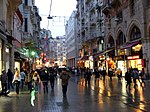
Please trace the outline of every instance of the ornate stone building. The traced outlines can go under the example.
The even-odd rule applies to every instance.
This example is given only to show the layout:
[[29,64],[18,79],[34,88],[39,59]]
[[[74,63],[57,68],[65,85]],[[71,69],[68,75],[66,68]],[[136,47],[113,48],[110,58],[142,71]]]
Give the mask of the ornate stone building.
[[149,35],[150,29],[149,27],[150,23],[149,18],[150,2],[147,0],[104,0],[104,4],[102,8],[103,12],[105,15],[105,41],[107,49],[110,48],[114,48],[106,54],[107,57],[111,59],[115,62],[114,68],[121,68],[122,71],[125,72],[127,68],[131,67],[134,68],[138,68],[140,71],[143,67],[144,68],[146,73],[149,73],[150,64],[149,59],[150,55],[149,50],[150,43],[149,45],[150,40]]

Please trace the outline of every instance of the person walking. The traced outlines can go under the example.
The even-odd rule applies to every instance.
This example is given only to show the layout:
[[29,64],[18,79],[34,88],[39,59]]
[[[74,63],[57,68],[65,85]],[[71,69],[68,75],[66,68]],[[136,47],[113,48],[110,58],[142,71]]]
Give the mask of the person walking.
[[65,71],[67,70],[63,70],[60,76],[60,78],[62,81],[62,87],[63,97],[66,97],[67,90],[68,82],[70,77],[68,73]]
[[43,84],[44,93],[46,93],[47,92],[48,94],[48,79],[49,81],[48,74],[44,71],[46,70],[42,70],[42,72],[40,76],[40,78]]
[[21,76],[21,89],[23,89],[25,80],[26,75],[24,71],[22,69],[20,74]]
[[109,68],[108,73],[109,78],[110,76],[110,81],[112,81],[113,72],[112,68]]
[[97,80],[98,81],[99,81],[100,75],[100,73],[96,67],[94,71],[95,77],[95,84]]
[[132,74],[134,84],[134,88],[136,88],[138,86],[137,83],[137,78],[140,83],[139,78],[139,73],[137,68],[134,68],[132,71],[131,76]]
[[57,75],[55,71],[53,70],[50,71],[50,77],[49,75],[50,78],[50,82],[51,88],[53,91],[54,87],[54,84],[56,76]]
[[85,80],[85,84],[91,85],[90,84],[92,74],[89,68],[87,68],[84,75]]
[[122,72],[120,68],[117,68],[116,75],[117,73],[118,80],[121,80],[122,78]]
[[38,75],[37,71],[34,71],[32,78],[32,84],[35,89],[36,93],[38,91],[39,85],[40,80],[41,82],[40,78],[39,73]]
[[107,74],[105,69],[104,68],[101,72],[101,75],[103,76],[103,80],[105,83],[105,79],[106,75]]
[[19,73],[19,70],[16,68],[14,77],[12,82],[15,83],[16,89],[16,93],[19,94],[19,89],[20,85],[21,77]]
[[129,68],[125,74],[125,80],[127,81],[126,88],[129,88],[127,89],[131,90],[131,85],[132,81],[131,77],[132,78],[130,69]]
[[5,70],[2,70],[1,78],[2,92],[1,94],[3,95],[7,95],[7,85],[8,79],[6,78],[8,78]]
[[8,81],[8,87],[9,91],[11,86],[11,89],[14,89],[13,83],[12,83],[14,75],[10,69],[9,68],[7,73]]

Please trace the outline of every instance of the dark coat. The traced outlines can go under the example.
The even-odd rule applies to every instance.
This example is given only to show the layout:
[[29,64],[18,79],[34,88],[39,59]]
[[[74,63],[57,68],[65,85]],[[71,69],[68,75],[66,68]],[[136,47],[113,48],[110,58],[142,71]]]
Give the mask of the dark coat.
[[125,75],[125,80],[129,83],[133,82],[132,81],[131,78],[132,77],[130,72],[126,72]]

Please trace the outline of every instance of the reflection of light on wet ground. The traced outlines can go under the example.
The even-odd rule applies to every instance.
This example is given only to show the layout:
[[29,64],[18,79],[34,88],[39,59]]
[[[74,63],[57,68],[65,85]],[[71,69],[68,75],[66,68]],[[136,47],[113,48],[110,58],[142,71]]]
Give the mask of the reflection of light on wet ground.
[[120,92],[125,93],[126,93],[126,82],[123,78],[122,81],[122,89],[121,87],[122,91]]
[[[139,104],[139,107],[140,109],[145,109],[146,106],[144,103],[142,103],[143,101],[145,101],[144,94],[143,94],[143,88],[141,87],[138,90],[139,91],[140,104]],[[142,101],[142,102],[141,101]]]

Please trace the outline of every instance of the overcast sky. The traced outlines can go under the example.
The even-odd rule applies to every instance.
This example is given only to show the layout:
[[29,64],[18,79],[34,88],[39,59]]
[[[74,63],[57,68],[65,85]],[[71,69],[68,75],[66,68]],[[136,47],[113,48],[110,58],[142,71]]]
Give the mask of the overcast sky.
[[[41,24],[41,28],[43,28],[48,29],[52,31],[52,35],[55,39],[56,36],[61,36],[65,34],[65,28],[64,26],[65,22],[67,19],[71,14],[73,10],[76,10],[76,0],[52,0],[51,15],[52,16],[57,16],[52,18],[54,19],[50,20],[48,20],[47,17],[49,15],[50,5],[51,0],[35,0],[35,4],[39,9],[39,13],[42,18]],[[49,21],[49,25],[48,26],[48,21]]]

